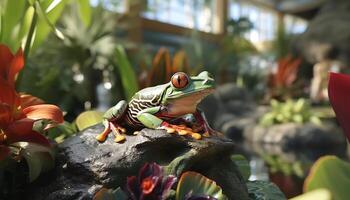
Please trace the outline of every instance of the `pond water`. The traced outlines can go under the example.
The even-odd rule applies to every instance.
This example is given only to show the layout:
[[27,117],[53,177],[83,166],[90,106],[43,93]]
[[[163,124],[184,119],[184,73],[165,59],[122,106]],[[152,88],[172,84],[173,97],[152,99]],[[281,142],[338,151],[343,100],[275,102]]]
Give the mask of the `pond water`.
[[251,169],[251,175],[248,180],[269,180],[276,184],[286,196],[288,198],[294,197],[298,195],[302,194],[304,181],[309,172],[312,165],[319,157],[326,155],[335,155],[341,158],[348,160],[347,152],[345,146],[326,149],[322,148],[317,149],[313,148],[284,149],[278,145],[256,144],[245,142],[238,142],[236,152],[245,156],[249,161]]

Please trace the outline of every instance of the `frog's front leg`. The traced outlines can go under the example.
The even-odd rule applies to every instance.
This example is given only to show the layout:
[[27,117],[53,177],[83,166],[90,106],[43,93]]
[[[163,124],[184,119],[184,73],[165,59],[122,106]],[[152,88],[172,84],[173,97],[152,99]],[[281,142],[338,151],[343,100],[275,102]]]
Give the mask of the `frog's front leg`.
[[195,117],[196,122],[198,125],[198,127],[194,129],[196,130],[198,129],[204,131],[204,136],[207,137],[210,135],[214,135],[218,136],[222,135],[222,134],[216,131],[210,127],[206,119],[205,115],[203,111],[197,108],[195,113],[193,113],[194,119]]
[[105,112],[103,118],[104,131],[97,136],[96,135],[96,139],[100,142],[104,142],[110,132],[113,132],[115,136],[115,142],[120,142],[125,140],[125,135],[123,134],[127,131],[117,123],[124,114],[126,112],[128,105],[126,101],[122,100],[123,101],[120,101],[114,106]]
[[176,125],[170,124],[155,115],[161,111],[161,106],[156,106],[158,107],[154,107],[148,108],[142,111],[137,115],[137,119],[148,128],[157,129],[165,129],[168,133],[172,133],[176,132],[180,135],[186,135],[188,134],[195,139],[201,139],[201,135],[200,134],[195,132],[190,128],[187,127],[183,125]]

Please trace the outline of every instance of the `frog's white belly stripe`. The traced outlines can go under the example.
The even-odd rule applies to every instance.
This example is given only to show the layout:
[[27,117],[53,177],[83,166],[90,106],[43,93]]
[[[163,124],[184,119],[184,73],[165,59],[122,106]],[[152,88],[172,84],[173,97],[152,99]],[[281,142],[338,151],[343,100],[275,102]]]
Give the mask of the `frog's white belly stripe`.
[[134,126],[143,126],[143,125],[137,118],[138,113],[147,108],[155,107],[160,105],[161,99],[162,98],[158,98],[157,102],[155,97],[151,99],[153,100],[144,101],[146,100],[134,99],[132,99],[129,103],[128,111],[127,112],[126,117],[126,121],[129,125]]

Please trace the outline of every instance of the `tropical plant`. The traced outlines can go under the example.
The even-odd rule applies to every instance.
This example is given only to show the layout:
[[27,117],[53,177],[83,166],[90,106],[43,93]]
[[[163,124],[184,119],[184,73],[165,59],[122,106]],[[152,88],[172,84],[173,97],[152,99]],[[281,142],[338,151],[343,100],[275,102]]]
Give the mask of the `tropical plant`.
[[[86,102],[90,102],[93,107],[97,105],[96,84],[104,83],[108,89],[111,89],[113,76],[114,65],[112,59],[114,56],[116,42],[114,38],[114,33],[115,23],[111,14],[106,12],[100,7],[95,8],[82,17],[77,1],[72,1],[66,8],[62,16],[58,21],[57,26],[65,37],[63,40],[51,35],[32,56],[28,65],[27,73],[20,85],[21,89],[32,93],[38,96],[45,96],[45,100],[58,103],[68,112],[68,117],[72,119],[77,114],[84,109],[82,105]],[[92,19],[87,21],[85,18]],[[33,82],[37,84],[28,84]]]
[[281,58],[277,63],[277,67],[276,72],[271,73],[268,78],[268,85],[269,89],[268,94],[268,98],[273,98],[282,99],[291,98],[294,94],[298,88],[296,86],[295,82],[297,78],[297,75],[301,60],[300,58],[293,58],[290,54],[285,57],[286,58]]
[[162,168],[158,165],[154,163],[146,163],[139,171],[138,177],[132,176],[127,178],[127,188],[128,194],[132,200],[137,200],[150,199],[159,200],[168,198],[171,188],[176,181],[176,177],[171,175],[169,176],[164,176],[163,173]]
[[348,188],[350,184],[350,163],[342,160],[334,156],[323,156],[316,161],[312,167],[309,174],[304,183],[304,192],[308,192],[317,189],[322,189],[320,188],[327,189],[331,193],[332,199],[346,199],[350,196],[350,192]]
[[24,65],[23,51],[20,48],[14,56],[6,45],[0,45],[0,114],[0,172],[12,169],[13,165],[20,161],[24,158],[26,160],[29,170],[29,182],[35,180],[39,175],[42,172],[53,166],[54,158],[51,145],[48,139],[42,133],[46,130],[51,128],[58,124],[63,122],[63,116],[62,112],[57,106],[49,104],[43,104],[42,100],[36,97],[25,94],[18,93],[15,88],[15,78],[22,69]]
[[139,171],[138,177],[132,176],[127,178],[127,192],[123,192],[119,187],[115,190],[110,190],[103,188],[96,193],[94,197],[94,200],[118,199],[123,200],[129,199],[134,200],[161,200],[166,199],[187,200],[226,200],[227,198],[223,195],[222,190],[215,182],[196,172],[186,172],[182,174],[177,185],[176,191],[172,190],[173,185],[176,183],[177,178],[172,175],[165,175],[162,167],[154,163],[146,163]]
[[348,107],[350,96],[350,77],[349,75],[334,73],[330,73],[330,75],[328,87],[328,91],[330,102],[335,112],[337,119],[344,131],[346,137],[347,137],[348,141],[350,141],[350,123],[349,125],[350,114],[349,105]]
[[[309,174],[305,180],[303,189],[306,194],[294,199],[310,200],[313,199],[319,199],[320,194],[323,194],[324,199],[347,199],[350,195],[348,188],[350,184],[350,163],[342,160],[334,156],[323,156],[316,161],[312,167]],[[329,98],[338,120],[349,142],[350,140],[350,128],[348,121],[350,118],[350,112],[347,105],[350,98],[349,94],[350,88],[350,76],[336,73],[330,73],[330,77],[328,87]]]
[[[13,51],[17,49],[25,43],[24,53],[26,58],[32,45],[36,47],[47,37],[51,30],[58,36],[62,38],[62,34],[54,27],[54,25],[64,8],[67,0],[56,1],[52,0],[45,1],[41,0],[14,1],[10,0],[5,0],[0,2],[0,18],[2,22],[0,30],[0,42],[5,44]],[[85,3],[89,1],[83,0],[79,2]]]
[[172,59],[170,53],[167,48],[162,47],[157,52],[153,59],[152,65],[150,69],[144,69],[139,78],[140,86],[141,88],[163,84],[169,81],[172,75],[176,72],[181,71],[187,73],[191,73],[186,53],[182,50],[175,53]]
[[318,115],[312,111],[310,104],[307,100],[301,98],[296,101],[289,99],[285,102],[280,102],[274,99],[270,100],[271,111],[265,114],[260,120],[260,124],[264,126],[270,126],[275,124],[290,123],[301,123],[299,124],[310,122],[320,126],[321,121]]

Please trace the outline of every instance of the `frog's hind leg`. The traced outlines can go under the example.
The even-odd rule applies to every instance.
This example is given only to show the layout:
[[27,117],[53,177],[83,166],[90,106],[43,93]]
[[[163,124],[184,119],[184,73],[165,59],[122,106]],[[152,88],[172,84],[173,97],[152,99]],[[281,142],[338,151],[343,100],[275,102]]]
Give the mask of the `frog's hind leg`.
[[104,142],[106,139],[109,133],[111,132],[110,123],[108,120],[104,120],[103,123],[104,127],[105,127],[103,131],[103,132],[96,136],[96,139],[100,142]]
[[115,139],[114,141],[118,143],[121,142],[125,141],[126,137],[125,136],[126,129],[118,125],[111,123],[110,122],[111,129],[114,135],[115,135]]

